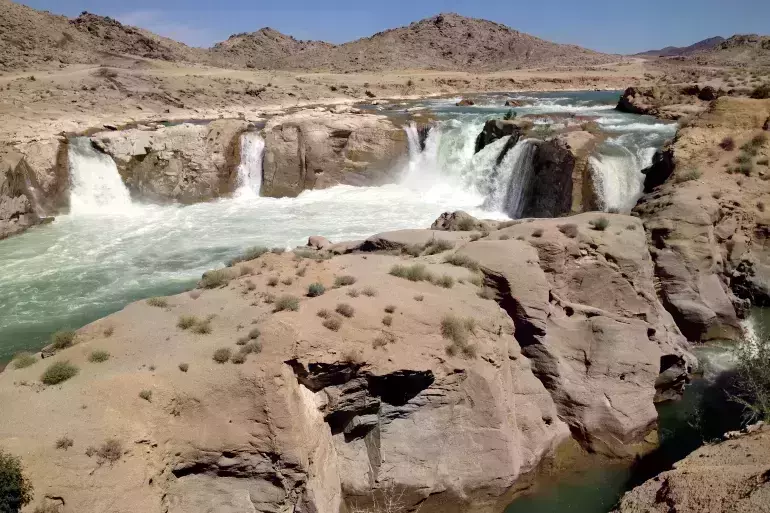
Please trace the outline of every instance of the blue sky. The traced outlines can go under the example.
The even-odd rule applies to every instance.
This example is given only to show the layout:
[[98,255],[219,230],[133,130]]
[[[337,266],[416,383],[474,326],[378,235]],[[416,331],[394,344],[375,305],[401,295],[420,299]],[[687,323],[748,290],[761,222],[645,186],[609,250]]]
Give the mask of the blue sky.
[[249,32],[268,26],[301,39],[320,39],[339,44],[443,12],[456,12],[463,15],[493,20],[539,37],[561,43],[571,43],[606,52],[631,53],[670,45],[685,46],[699,40],[716,35],[728,36],[737,33],[770,33],[770,0],[647,0],[641,3],[600,0],[550,0],[528,1],[506,0],[392,0],[381,2],[370,2],[358,0],[216,0],[134,0],[127,2],[96,0],[23,0],[24,5],[74,17],[85,10],[117,19],[196,46],[207,46],[227,38],[232,33]]

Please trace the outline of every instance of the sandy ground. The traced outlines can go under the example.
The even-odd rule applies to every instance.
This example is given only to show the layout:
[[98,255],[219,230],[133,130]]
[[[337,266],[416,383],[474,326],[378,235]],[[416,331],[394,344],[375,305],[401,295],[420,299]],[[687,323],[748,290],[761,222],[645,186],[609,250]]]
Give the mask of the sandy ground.
[[185,67],[144,59],[118,57],[101,67],[76,65],[53,71],[0,75],[0,144],[15,144],[67,133],[79,132],[106,124],[119,125],[132,122],[229,117],[239,117],[254,120],[288,108],[317,104],[351,103],[382,98],[408,98],[490,91],[521,91],[621,89],[653,77],[643,60],[587,68],[539,69],[479,74],[459,72],[405,71],[380,74],[320,74],[270,71],[232,70],[199,66]]

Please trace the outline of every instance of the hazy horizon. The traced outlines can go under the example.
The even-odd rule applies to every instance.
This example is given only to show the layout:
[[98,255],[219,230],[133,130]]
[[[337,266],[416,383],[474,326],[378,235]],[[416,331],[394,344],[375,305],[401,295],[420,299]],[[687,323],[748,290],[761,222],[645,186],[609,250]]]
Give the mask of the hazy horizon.
[[23,0],[24,5],[72,17],[86,11],[112,18],[194,46],[209,47],[233,34],[254,31],[267,26],[298,39],[319,40],[340,44],[436,15],[441,12],[455,12],[464,16],[487,19],[553,42],[576,45],[608,53],[630,54],[672,46],[686,46],[713,36],[729,37],[734,34],[761,33],[767,30],[765,21],[770,18],[770,2],[760,4],[752,0],[736,0],[727,11],[718,0],[681,0],[677,2],[652,0],[639,12],[629,12],[617,8],[617,4],[603,0],[579,3],[566,0],[554,0],[548,3],[514,5],[492,2],[481,4],[466,0],[426,0],[418,4],[404,0],[394,0],[388,4],[370,5],[363,8],[349,0],[330,0],[322,9],[309,0],[296,0],[291,8],[275,8],[257,0],[222,0],[214,7],[202,0],[169,0],[162,3],[148,0],[135,0],[130,10],[120,5],[108,5],[96,0]]

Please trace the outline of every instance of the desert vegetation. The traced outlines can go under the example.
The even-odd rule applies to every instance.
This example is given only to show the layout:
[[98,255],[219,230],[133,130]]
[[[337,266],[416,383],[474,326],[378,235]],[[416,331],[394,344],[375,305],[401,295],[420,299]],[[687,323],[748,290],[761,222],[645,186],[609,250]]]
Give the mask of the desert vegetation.
[[5,513],[16,513],[31,502],[33,498],[33,487],[30,481],[23,472],[23,467],[19,458],[5,452],[0,449],[0,512]]
[[452,356],[461,355],[468,358],[472,358],[476,356],[476,347],[469,342],[470,335],[475,331],[475,321],[471,318],[462,319],[453,315],[446,315],[441,322],[441,335],[450,342],[446,349],[448,355]]
[[55,385],[63,382],[77,375],[79,371],[77,367],[69,363],[69,361],[60,361],[51,364],[40,377],[41,382],[47,385]]

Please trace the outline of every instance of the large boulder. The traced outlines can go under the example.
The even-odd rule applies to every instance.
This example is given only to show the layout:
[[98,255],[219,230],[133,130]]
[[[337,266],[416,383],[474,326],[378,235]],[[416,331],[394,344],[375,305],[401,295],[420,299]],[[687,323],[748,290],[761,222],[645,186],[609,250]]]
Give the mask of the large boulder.
[[[78,331],[77,344],[55,355],[80,367],[80,373],[59,386],[36,385],[47,362],[0,373],[0,434],[5,450],[21,456],[38,498],[58,498],[70,511],[173,513],[272,511],[336,513],[387,501],[402,511],[484,513],[500,512],[546,459],[560,459],[562,444],[617,456],[634,456],[654,448],[655,397],[676,390],[686,378],[688,356],[674,325],[655,298],[651,263],[638,219],[611,215],[611,228],[603,232],[589,229],[591,214],[517,224],[470,243],[462,232],[433,232],[380,235],[394,245],[454,236],[456,252],[478,263],[486,290],[474,285],[481,277],[471,269],[446,264],[441,254],[412,259],[382,253],[354,254],[297,263],[293,255],[267,254],[228,272],[229,286],[170,297],[166,309],[139,302]],[[412,281],[390,274],[395,265],[423,264],[426,273],[455,280],[449,289],[426,280]],[[342,274],[357,278],[356,286],[374,293],[352,298],[347,287],[330,288],[318,298],[305,296],[310,283],[332,284]],[[217,348],[235,348],[239,338],[251,352],[243,363],[216,363],[211,356]],[[179,315],[192,315],[210,328],[207,335],[177,328]],[[299,308],[280,312],[273,294],[296,296]],[[87,361],[93,349],[108,350],[112,358],[96,366]],[[56,450],[54,441],[65,435],[73,439],[73,450]],[[339,302],[353,307],[345,318],[333,313]],[[107,440],[117,440],[118,450],[98,451]],[[273,276],[292,276],[270,288]],[[153,392],[148,401],[138,396],[145,390]],[[248,274],[264,266],[271,273]],[[561,224],[574,224],[576,229],[562,231]]]
[[534,155],[532,176],[525,194],[526,200],[521,217],[556,217],[570,213],[576,213],[597,209],[597,196],[589,163],[589,156],[600,140],[594,135],[583,130],[564,133],[537,144],[537,150]]
[[494,119],[486,122],[482,131],[477,137],[475,147],[475,152],[477,153],[487,146],[495,141],[507,136],[511,136],[510,143],[511,146],[516,144],[526,129],[531,126],[531,122],[523,120],[506,120]]
[[69,205],[69,178],[68,145],[66,139],[50,138],[17,145],[16,149],[22,158],[17,160],[15,167],[17,173],[23,176],[29,191],[30,200],[38,212],[42,215],[50,216],[66,210]]
[[655,116],[663,119],[676,120],[686,116],[696,115],[704,111],[709,105],[708,101],[704,101],[711,91],[704,93],[704,99],[699,98],[702,92],[698,85],[690,87],[661,86],[643,87],[628,87],[621,96],[616,107],[619,111],[637,114],[643,114]]
[[178,202],[187,204],[212,199],[232,191],[236,188],[237,167],[240,161],[240,136],[248,127],[248,122],[241,120],[217,120],[207,124],[185,123],[151,130],[135,129],[102,132],[92,135],[91,140],[95,146],[115,160],[120,174],[134,198],[155,202]]
[[378,185],[395,181],[407,156],[407,138],[405,132],[386,117],[371,114],[335,113],[320,109],[316,110],[305,110],[271,119],[265,128],[264,179],[262,189],[262,195],[277,197],[298,195],[302,190],[325,188],[340,184],[357,185]]

